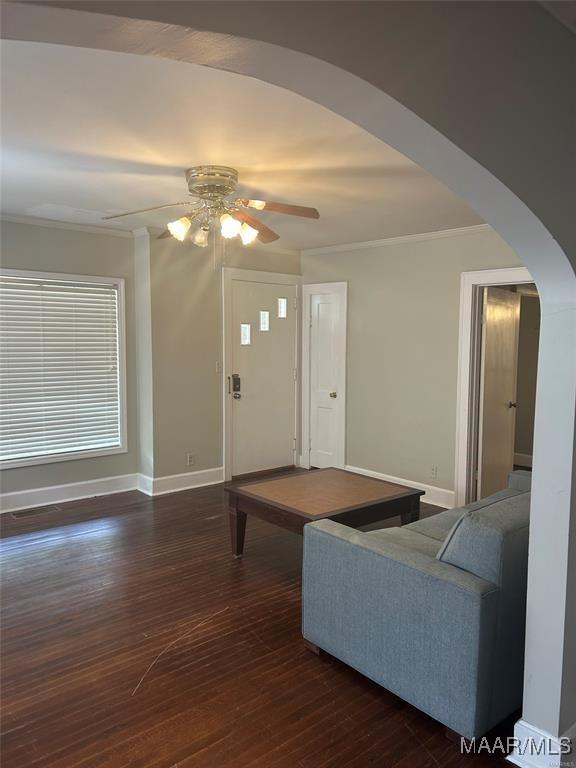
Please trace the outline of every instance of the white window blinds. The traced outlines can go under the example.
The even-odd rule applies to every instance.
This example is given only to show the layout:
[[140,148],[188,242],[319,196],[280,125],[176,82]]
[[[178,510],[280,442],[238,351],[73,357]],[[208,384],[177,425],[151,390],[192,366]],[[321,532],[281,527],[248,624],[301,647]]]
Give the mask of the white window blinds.
[[0,275],[0,460],[6,464],[70,458],[121,447],[122,440],[119,313],[120,309],[120,282],[88,282],[86,278],[68,279],[13,272]]

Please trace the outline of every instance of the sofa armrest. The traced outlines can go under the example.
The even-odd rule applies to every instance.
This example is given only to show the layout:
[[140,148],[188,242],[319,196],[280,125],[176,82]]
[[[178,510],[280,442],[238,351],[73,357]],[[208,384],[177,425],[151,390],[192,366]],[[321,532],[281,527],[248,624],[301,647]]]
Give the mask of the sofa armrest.
[[469,737],[481,734],[489,716],[499,588],[491,583],[432,557],[396,544],[376,538],[326,519],[306,525],[304,531],[303,600],[303,631],[304,637],[458,732]]
[[328,536],[357,548],[359,557],[362,551],[370,552],[377,556],[389,559],[398,564],[398,569],[402,567],[416,571],[427,578],[443,583],[446,588],[460,589],[470,593],[471,599],[477,599],[497,589],[497,585],[476,576],[468,572],[442,562],[436,558],[408,548],[386,539],[374,539],[362,532],[331,520],[323,520],[306,525],[304,529],[305,543],[305,551],[311,547],[316,536]]

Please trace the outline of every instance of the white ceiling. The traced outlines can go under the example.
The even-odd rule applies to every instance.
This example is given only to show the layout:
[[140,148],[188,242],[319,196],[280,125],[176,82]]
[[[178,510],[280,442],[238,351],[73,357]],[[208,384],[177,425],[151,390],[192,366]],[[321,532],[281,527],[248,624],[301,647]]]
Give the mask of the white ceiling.
[[37,43],[2,41],[2,110],[3,132],[2,212],[10,215],[39,217],[65,222],[110,226],[130,230],[145,226],[162,226],[177,215],[179,209],[127,217],[113,222],[101,222],[102,215],[186,199],[185,167],[209,163],[230,165],[239,169],[243,195],[318,207],[322,219],[314,221],[267,213],[260,216],[281,235],[280,248],[300,249],[377,239],[479,224],[481,219],[438,181],[402,155],[344,119],[295,94],[251,78],[165,59]]

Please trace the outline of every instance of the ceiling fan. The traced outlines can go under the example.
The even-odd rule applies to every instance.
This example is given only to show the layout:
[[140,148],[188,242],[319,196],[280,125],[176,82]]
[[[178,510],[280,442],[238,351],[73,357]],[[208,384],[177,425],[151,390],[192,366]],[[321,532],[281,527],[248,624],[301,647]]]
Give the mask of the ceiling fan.
[[219,221],[221,235],[227,239],[239,236],[243,245],[248,245],[257,239],[263,243],[270,243],[279,239],[279,235],[244,209],[254,209],[258,211],[269,211],[314,219],[319,219],[319,213],[315,208],[244,198],[228,199],[236,190],[238,182],[238,172],[232,167],[210,165],[194,167],[186,170],[185,174],[190,196],[198,200],[166,204],[103,217],[103,221],[171,207],[192,206],[188,212],[177,220],[169,222],[166,230],[158,238],[171,236],[180,241],[190,238],[195,245],[205,248],[208,244],[211,227]]

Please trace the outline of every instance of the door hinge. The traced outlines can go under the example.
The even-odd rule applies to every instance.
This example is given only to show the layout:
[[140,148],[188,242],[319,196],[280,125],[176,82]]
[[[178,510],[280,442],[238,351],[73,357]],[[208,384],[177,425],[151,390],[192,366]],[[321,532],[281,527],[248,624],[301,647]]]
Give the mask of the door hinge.
[[297,442],[296,438],[293,438],[293,450],[296,451],[297,443]]
[[312,314],[310,314],[309,323],[309,327],[312,328],[313,322],[313,318]]
[[294,368],[294,381],[297,381],[298,379],[298,369],[296,368]]
[[299,298],[295,297],[293,299],[293,306],[295,310],[298,308],[298,299]]

